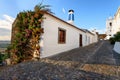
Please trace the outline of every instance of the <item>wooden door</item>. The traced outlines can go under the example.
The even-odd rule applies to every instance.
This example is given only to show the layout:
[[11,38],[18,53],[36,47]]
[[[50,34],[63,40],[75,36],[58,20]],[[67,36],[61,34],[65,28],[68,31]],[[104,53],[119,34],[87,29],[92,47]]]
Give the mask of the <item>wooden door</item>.
[[80,34],[79,39],[79,45],[81,48],[82,44],[82,34]]

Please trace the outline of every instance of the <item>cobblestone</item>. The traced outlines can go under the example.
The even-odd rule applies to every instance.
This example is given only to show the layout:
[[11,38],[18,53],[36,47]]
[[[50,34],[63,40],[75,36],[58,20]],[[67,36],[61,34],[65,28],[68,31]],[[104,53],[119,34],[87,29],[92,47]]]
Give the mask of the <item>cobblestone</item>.
[[48,58],[41,59],[38,61],[30,61],[21,63],[13,66],[9,66],[2,68],[0,68],[0,80],[120,80],[120,69],[119,60],[120,58],[117,56],[120,56],[113,51],[112,50],[113,46],[108,43],[110,42],[106,41],[102,41],[85,47],[74,49],[70,51],[59,54]]

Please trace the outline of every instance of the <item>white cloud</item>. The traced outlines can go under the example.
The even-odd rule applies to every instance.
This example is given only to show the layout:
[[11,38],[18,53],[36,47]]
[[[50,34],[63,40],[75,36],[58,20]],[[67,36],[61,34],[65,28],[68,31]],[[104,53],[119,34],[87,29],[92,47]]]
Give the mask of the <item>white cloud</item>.
[[14,20],[14,18],[10,16],[6,15],[3,15],[6,20],[12,23]]
[[100,34],[105,34],[106,29],[105,28],[101,29],[96,27],[92,27],[88,30],[92,31],[90,30],[95,30],[96,28],[96,31]]
[[64,8],[62,10],[65,15],[65,11],[66,12]]
[[10,29],[11,31],[13,20],[14,22],[14,18],[12,17],[7,15],[3,15],[3,19],[0,19],[0,28]]
[[0,22],[0,40],[10,40],[11,38],[11,34],[12,24],[15,19],[15,18],[12,17],[7,15],[3,15],[3,20],[1,17]]

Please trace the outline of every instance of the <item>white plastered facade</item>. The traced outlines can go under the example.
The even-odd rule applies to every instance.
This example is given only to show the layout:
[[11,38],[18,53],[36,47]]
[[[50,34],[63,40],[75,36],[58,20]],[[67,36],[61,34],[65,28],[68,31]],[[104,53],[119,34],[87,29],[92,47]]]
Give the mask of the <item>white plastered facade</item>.
[[[44,27],[44,32],[41,37],[40,43],[41,49],[40,57],[42,58],[55,55],[59,53],[67,51],[75,48],[79,48],[80,47],[79,44],[79,37],[81,33],[82,37],[82,47],[86,46],[95,42],[97,42],[97,34],[94,34],[89,32],[85,32],[84,30],[76,28],[75,26],[64,21],[63,21],[55,16],[50,14],[44,14],[45,19],[44,20],[42,24],[41,23],[42,27],[43,29]],[[64,29],[66,32],[66,42],[63,44],[58,43],[58,30],[59,28]]]
[[116,13],[113,18],[111,17],[106,20],[106,35],[107,35],[106,39],[110,39],[109,38],[114,36],[116,33],[120,31],[120,7],[119,7]]

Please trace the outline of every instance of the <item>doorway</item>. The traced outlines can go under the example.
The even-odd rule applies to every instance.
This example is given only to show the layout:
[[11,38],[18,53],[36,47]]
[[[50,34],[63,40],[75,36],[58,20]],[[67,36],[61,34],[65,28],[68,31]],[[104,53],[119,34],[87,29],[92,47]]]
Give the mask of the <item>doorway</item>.
[[79,39],[79,47],[82,47],[82,34],[80,34]]

